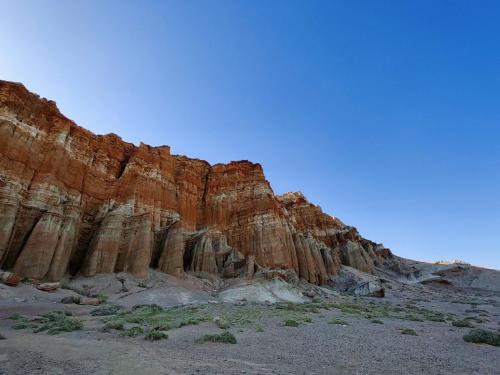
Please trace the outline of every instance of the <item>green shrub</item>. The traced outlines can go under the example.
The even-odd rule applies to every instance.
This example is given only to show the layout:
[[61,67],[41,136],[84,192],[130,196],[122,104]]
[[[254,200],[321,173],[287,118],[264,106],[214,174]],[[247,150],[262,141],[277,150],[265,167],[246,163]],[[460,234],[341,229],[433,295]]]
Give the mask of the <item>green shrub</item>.
[[46,331],[48,335],[53,335],[58,334],[64,332],[69,332],[82,329],[83,327],[83,321],[77,318],[73,317],[71,312],[65,311],[53,311],[41,315],[41,316],[34,319],[32,321],[34,328],[35,333]]
[[32,328],[33,326],[30,322],[26,321],[21,321],[15,324],[14,324],[12,328],[18,330]]
[[422,310],[422,318],[428,321],[439,322],[445,322],[445,315],[439,312],[434,312],[427,310]]
[[425,320],[415,315],[407,315],[405,316],[404,317],[405,320],[414,321],[422,322]]
[[482,343],[494,346],[500,346],[500,334],[497,334],[491,331],[486,330],[482,329],[472,329],[469,333],[463,336],[463,338],[466,342],[475,343]]
[[161,322],[161,321],[159,322],[154,324],[152,328],[153,329],[155,330],[166,331],[170,329],[170,325],[166,322]]
[[[145,332],[152,330],[165,331],[171,329],[189,325],[195,325],[211,319],[211,316],[205,312],[199,312],[200,308],[192,306],[186,307],[176,307],[163,309],[161,306],[154,305],[136,305],[130,311],[123,310],[119,311],[113,316],[109,318],[103,318],[103,322],[115,321],[119,321],[125,324],[134,324],[141,328]],[[123,336],[135,336],[143,332],[134,331],[124,331]]]
[[160,331],[155,329],[150,329],[146,334],[144,338],[147,340],[152,341],[156,341],[168,338],[168,335],[163,332]]
[[4,319],[14,320],[14,321],[18,320],[27,319],[24,316],[18,313],[15,313],[11,315]]
[[284,322],[284,324],[285,326],[290,327],[298,327],[299,325],[299,324],[296,320],[290,319],[289,319]]
[[144,333],[144,329],[142,327],[138,326],[133,326],[135,327],[130,328],[125,331],[124,331],[122,335],[132,337],[134,337]]
[[202,319],[190,318],[188,319],[183,320],[179,323],[179,327],[181,327],[191,325],[196,325],[203,321]]
[[163,308],[160,306],[156,304],[137,304],[139,305],[134,305],[132,308],[132,310],[136,310],[140,309],[144,311],[145,312],[158,312],[163,311]]
[[213,342],[235,344],[237,343],[236,338],[230,332],[226,331],[220,334],[208,334],[204,335],[195,341],[198,343]]
[[90,312],[90,315],[95,316],[105,316],[114,315],[118,313],[122,308],[117,305],[111,304],[109,305],[105,305],[95,309]]
[[122,331],[124,330],[124,326],[123,322],[119,321],[108,321],[104,326],[102,330],[104,331],[102,332],[108,332],[113,329]]
[[462,328],[466,327],[467,328],[473,328],[474,326],[471,322],[471,321],[467,319],[462,319],[464,320],[453,321],[452,324],[453,326]]
[[304,304],[296,303],[280,303],[276,304],[275,309],[282,310],[287,310],[296,312],[309,313],[319,313],[319,308],[327,308],[327,304],[317,303],[302,303]]
[[417,335],[416,331],[412,329],[408,329],[406,328],[401,330],[401,334],[406,335],[408,335],[417,336]]

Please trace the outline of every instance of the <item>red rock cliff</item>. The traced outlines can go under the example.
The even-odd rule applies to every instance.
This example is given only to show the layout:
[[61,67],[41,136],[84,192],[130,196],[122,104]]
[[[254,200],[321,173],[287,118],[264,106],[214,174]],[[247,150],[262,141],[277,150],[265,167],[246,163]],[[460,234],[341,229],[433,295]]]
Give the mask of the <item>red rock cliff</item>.
[[143,144],[138,147],[123,141],[117,134],[96,135],[78,126],[59,112],[55,104],[30,92],[21,84],[0,81],[0,268],[14,270],[23,276],[38,279],[59,280],[65,273],[91,275],[98,273],[127,271],[144,278],[149,266],[178,276],[186,271],[219,273],[230,278],[253,271],[258,267],[293,269],[302,279],[322,285],[343,263],[373,273],[374,264],[392,256],[389,250],[361,237],[355,229],[324,213],[297,192],[276,197],[259,164],[243,161],[212,165],[204,161],[171,154],[169,146],[153,147]]

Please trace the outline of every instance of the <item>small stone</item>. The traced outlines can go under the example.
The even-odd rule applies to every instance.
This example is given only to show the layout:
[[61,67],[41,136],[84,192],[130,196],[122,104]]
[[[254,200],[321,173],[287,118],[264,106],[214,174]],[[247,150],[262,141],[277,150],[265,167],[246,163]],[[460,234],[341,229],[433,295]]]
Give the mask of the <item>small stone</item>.
[[48,292],[54,292],[60,288],[60,283],[58,282],[54,282],[50,283],[42,283],[37,285],[36,288],[43,291]]

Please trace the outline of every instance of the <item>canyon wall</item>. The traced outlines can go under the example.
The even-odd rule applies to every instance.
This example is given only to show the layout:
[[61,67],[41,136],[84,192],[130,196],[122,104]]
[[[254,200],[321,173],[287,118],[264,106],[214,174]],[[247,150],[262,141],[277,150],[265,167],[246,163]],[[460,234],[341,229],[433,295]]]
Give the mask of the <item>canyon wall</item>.
[[326,214],[318,207],[308,202],[300,192],[276,196],[264,175],[261,165],[243,161],[212,165],[205,161],[171,154],[168,146],[152,147],[141,143],[138,147],[113,134],[97,135],[78,126],[59,112],[55,103],[28,91],[22,84],[0,81],[0,268],[17,272],[23,277],[56,281],[67,273],[91,276],[96,274],[125,271],[144,278],[150,267],[180,277],[185,271],[218,273],[225,277],[236,277],[254,273],[259,268],[292,269],[303,279],[316,284],[325,284],[343,263],[371,274],[375,267],[393,256],[389,250],[361,237],[357,230]]

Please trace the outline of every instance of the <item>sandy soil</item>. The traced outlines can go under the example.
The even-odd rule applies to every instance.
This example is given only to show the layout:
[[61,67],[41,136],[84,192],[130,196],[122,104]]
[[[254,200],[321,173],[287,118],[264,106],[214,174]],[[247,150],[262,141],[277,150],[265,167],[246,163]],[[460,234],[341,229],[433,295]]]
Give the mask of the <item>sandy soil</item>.
[[[200,344],[194,342],[203,334],[222,332],[213,321],[168,330],[168,339],[155,342],[146,341],[143,337],[120,337],[117,332],[101,332],[101,318],[88,315],[94,307],[60,304],[60,297],[74,293],[66,289],[53,294],[41,292],[27,285],[16,288],[16,294],[4,286],[0,291],[0,333],[7,338],[0,341],[0,374],[228,374],[466,374],[500,374],[500,347],[466,343],[461,337],[470,329],[454,327],[451,322],[419,321],[389,317],[379,318],[384,324],[375,323],[364,315],[346,312],[339,308],[304,313],[312,322],[301,322],[298,327],[283,326],[287,311],[278,311],[272,303],[228,302],[222,304],[209,285],[195,287],[196,281],[188,280],[179,285],[189,303],[201,304],[205,310],[215,316],[223,309],[228,314],[258,314],[259,319],[248,324],[234,324],[227,329],[237,338],[237,344],[210,343]],[[323,296],[324,303],[377,307],[387,305],[399,309],[424,308],[430,311],[456,315],[455,319],[474,317],[482,320],[475,326],[495,330],[500,329],[500,291],[464,288],[432,283],[427,286],[394,284],[389,286],[387,297],[383,299],[332,294]],[[69,310],[86,321],[83,330],[54,335],[12,329],[13,321],[5,318],[16,312],[30,317],[52,310]],[[125,293],[110,294],[112,301],[142,302],[149,299],[148,293],[159,294],[154,286],[133,298],[134,293],[121,298]],[[176,303],[163,290],[161,300],[172,305]],[[403,328],[415,329],[417,336],[400,334]],[[344,320],[347,324],[330,324],[336,318]],[[170,293],[176,294],[176,288],[171,286]],[[273,285],[266,290],[280,289]],[[225,291],[234,299],[235,293]]]

